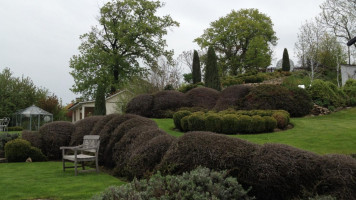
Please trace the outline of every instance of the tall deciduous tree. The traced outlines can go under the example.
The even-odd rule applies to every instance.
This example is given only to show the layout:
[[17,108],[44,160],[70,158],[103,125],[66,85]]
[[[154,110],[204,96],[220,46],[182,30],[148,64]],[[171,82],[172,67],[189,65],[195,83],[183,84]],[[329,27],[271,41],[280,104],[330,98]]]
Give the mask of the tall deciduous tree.
[[[338,38],[345,44],[354,37],[356,36],[356,0],[326,0],[320,7],[322,11],[319,18],[316,18]],[[349,51],[349,65],[351,62],[351,55]],[[356,47],[356,44],[353,45]]]
[[290,71],[290,61],[288,52],[286,48],[284,48],[282,62],[282,71]]
[[5,117],[10,117],[17,111],[25,108],[32,105],[36,104],[39,99],[45,98],[48,94],[48,90],[44,88],[40,88],[34,85],[33,81],[28,77],[14,77],[12,73],[9,68],[5,68],[0,74],[0,118]]
[[[219,57],[219,66],[221,69],[223,74],[230,74],[235,75],[247,70],[251,66],[255,66],[255,64],[251,65],[251,56],[246,56],[248,49],[251,47],[250,42],[254,40],[258,36],[260,40],[264,40],[258,45],[263,49],[269,49],[266,51],[271,52],[271,46],[276,45],[277,38],[274,30],[273,29],[273,24],[270,18],[256,9],[242,9],[238,11],[233,10],[230,14],[211,23],[209,28],[205,30],[203,35],[195,39],[195,42],[203,48],[205,48],[211,45],[215,48]],[[259,67],[266,67],[271,63],[262,62],[264,65]],[[268,52],[266,56],[271,56]],[[253,47],[257,50],[254,44]]]
[[201,82],[201,74],[200,61],[198,53],[195,49],[194,51],[193,63],[192,72],[193,80],[193,84],[195,84],[199,82]]
[[90,32],[80,36],[82,42],[79,47],[80,55],[74,55],[70,61],[71,74],[75,82],[72,91],[80,93],[85,97],[92,97],[99,82],[106,84],[112,93],[123,83],[132,77],[145,72],[144,68],[139,65],[139,61],[149,66],[153,65],[156,61],[156,58],[163,55],[170,60],[174,51],[168,51],[164,49],[167,45],[163,37],[167,33],[167,29],[173,26],[179,26],[178,22],[175,21],[168,15],[160,17],[156,15],[157,9],[164,5],[159,1],[137,0],[113,0],[104,5],[100,10],[99,25],[92,28]]
[[205,75],[205,86],[211,88],[215,89],[219,91],[221,90],[220,78],[219,76],[217,64],[217,57],[214,48],[211,46],[209,46],[207,54],[207,59]]

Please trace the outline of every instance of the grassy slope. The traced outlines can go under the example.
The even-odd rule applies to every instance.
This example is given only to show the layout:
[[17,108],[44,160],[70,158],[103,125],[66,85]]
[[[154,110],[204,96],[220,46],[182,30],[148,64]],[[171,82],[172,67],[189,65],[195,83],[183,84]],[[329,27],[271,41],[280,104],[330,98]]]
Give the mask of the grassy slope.
[[62,170],[62,162],[35,162],[33,163],[4,163],[0,164],[0,199],[5,199],[9,200],[14,199],[36,199],[40,198],[57,199],[90,199],[93,195],[101,192],[109,186],[112,185],[120,185],[125,183],[116,178],[104,173],[84,173],[74,176],[74,169],[67,169],[65,173]]
[[[235,137],[248,140],[252,142],[260,144],[269,143],[278,143],[287,144],[299,148],[321,154],[337,153],[344,154],[356,154],[356,108],[345,110],[327,116],[315,117],[294,118],[290,120],[294,124],[294,128],[286,131],[271,133],[244,135],[234,135],[231,137]],[[172,130],[174,126],[172,119],[154,119],[158,124],[160,128],[175,136],[181,136],[182,133]]]

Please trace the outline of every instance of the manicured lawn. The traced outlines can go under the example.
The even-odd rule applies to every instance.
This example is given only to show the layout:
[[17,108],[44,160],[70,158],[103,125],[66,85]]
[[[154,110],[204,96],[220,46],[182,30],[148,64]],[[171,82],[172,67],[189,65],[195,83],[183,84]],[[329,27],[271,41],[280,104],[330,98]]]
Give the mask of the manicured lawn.
[[67,169],[65,173],[62,170],[62,162],[34,162],[32,163],[0,163],[0,199],[12,200],[11,199],[17,200],[20,199],[54,199],[58,200],[63,199],[90,199],[93,195],[101,192],[111,185],[120,185],[125,183],[114,177],[104,173],[81,173],[76,177],[74,174],[74,169]]
[[[340,154],[356,154],[356,108],[352,108],[334,113],[326,116],[316,117],[292,118],[291,121],[295,128],[285,131],[270,133],[258,134],[234,135],[231,137],[236,137],[260,144],[269,143],[278,143],[287,144],[299,148],[321,154],[337,153]],[[174,126],[172,119],[154,119],[158,124],[160,128],[166,131],[170,134],[178,137],[184,134],[173,130]]]

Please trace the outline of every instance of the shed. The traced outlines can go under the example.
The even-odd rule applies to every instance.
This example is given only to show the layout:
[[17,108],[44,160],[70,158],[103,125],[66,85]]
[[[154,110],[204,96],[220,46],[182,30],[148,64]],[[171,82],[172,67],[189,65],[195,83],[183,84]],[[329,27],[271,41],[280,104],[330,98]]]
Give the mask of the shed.
[[50,113],[34,105],[30,106],[30,107],[17,111],[14,115],[16,126],[22,126],[24,129],[32,131],[33,130],[39,130],[39,127],[45,123],[54,121],[53,120],[53,114]]

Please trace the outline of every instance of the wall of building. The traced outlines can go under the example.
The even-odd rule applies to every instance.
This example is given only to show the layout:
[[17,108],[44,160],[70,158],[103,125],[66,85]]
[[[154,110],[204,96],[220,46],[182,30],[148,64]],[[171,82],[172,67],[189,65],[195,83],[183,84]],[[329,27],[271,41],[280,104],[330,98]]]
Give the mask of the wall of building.
[[356,79],[356,66],[352,65],[341,65],[341,73],[342,81],[342,85],[346,85],[345,84],[348,79]]

